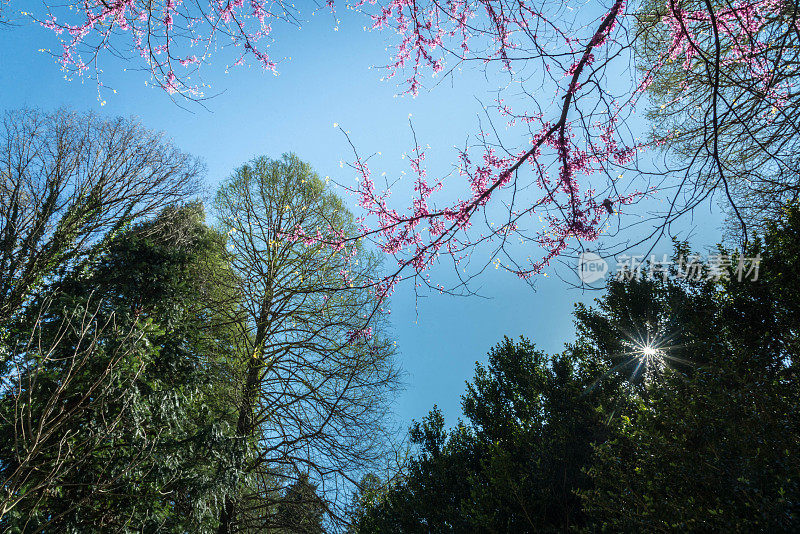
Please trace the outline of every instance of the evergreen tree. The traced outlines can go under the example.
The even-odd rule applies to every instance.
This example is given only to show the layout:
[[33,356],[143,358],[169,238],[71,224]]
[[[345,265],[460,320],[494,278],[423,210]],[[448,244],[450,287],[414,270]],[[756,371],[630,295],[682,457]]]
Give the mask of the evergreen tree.
[[[209,293],[219,291],[207,273],[226,269],[224,238],[204,225],[201,206],[192,205],[163,211],[157,220],[137,226],[112,239],[91,264],[75,271],[44,293],[10,342],[23,369],[0,400],[4,435],[13,437],[0,445],[0,464],[6,483],[7,512],[2,521],[9,530],[27,532],[105,532],[115,530],[176,532],[212,530],[216,520],[215,504],[236,481],[236,466],[244,452],[232,435],[235,412],[230,396],[220,392],[230,387],[226,361],[234,334],[201,305]],[[37,344],[25,343],[30,335],[37,337]]]
[[[679,258],[688,258],[688,246],[678,243],[670,277],[623,278],[611,281],[596,307],[577,306],[578,340],[558,356],[545,356],[525,340],[515,343],[507,339],[490,352],[488,367],[478,366],[461,404],[467,420],[448,432],[438,409],[411,429],[411,440],[418,447],[399,479],[383,485],[370,481],[356,498],[353,532],[528,532],[577,530],[623,532],[718,531],[731,532],[793,532],[800,520],[800,412],[797,401],[800,391],[797,369],[800,325],[800,211],[792,207],[778,224],[772,223],[764,237],[741,253],[720,247],[713,262],[688,272]],[[760,258],[758,278],[753,280],[753,258]]]
[[[632,408],[612,420],[612,438],[599,445],[590,473],[595,485],[584,494],[587,510],[601,526],[614,531],[671,531],[675,530],[793,532],[800,520],[800,415],[797,401],[800,389],[797,373],[800,308],[800,212],[791,208],[779,224],[771,223],[765,238],[746,250],[743,257],[762,256],[758,280],[739,280],[736,271],[741,256],[733,254],[731,266],[718,281],[665,280],[612,284],[604,303],[615,303],[594,311],[582,310],[578,317],[591,327],[589,335],[608,340],[623,310],[636,310],[646,303],[652,314],[631,314],[642,326],[647,319],[651,330],[658,333],[650,343],[659,348],[652,365],[663,368],[653,380],[631,395]],[[721,257],[732,254],[720,248]]]
[[280,532],[288,534],[320,534],[324,533],[323,520],[325,510],[323,501],[317,493],[316,485],[310,482],[307,474],[301,474],[297,481],[287,487],[284,495],[277,507],[275,522]]
[[356,515],[353,529],[358,532],[524,532],[559,531],[588,524],[575,491],[588,487],[590,480],[583,471],[592,456],[592,442],[603,440],[606,432],[603,417],[595,408],[617,388],[616,381],[610,380],[587,392],[588,387],[604,373],[605,367],[582,345],[571,346],[561,355],[548,356],[524,339],[515,342],[507,338],[490,351],[488,366],[476,365],[476,374],[461,401],[467,422],[460,422],[452,431],[445,431],[442,413],[436,407],[422,422],[413,424],[410,438],[419,450],[410,460],[406,474],[396,483],[383,490],[371,488],[359,498],[362,503],[361,513]]

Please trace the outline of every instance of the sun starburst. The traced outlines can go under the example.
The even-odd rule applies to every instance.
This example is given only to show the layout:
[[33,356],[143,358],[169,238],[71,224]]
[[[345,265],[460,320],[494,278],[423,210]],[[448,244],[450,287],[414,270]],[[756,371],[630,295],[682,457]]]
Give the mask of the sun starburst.
[[663,326],[648,323],[638,332],[632,332],[625,330],[621,330],[625,336],[621,344],[629,350],[615,355],[623,360],[618,367],[633,366],[633,370],[631,374],[631,380],[635,380],[639,376],[643,375],[645,381],[650,382],[662,373],[672,362],[685,363],[691,363],[675,355],[676,350],[684,346],[675,344],[673,342],[677,334],[667,332]]
[[653,324],[649,321],[635,328],[626,328],[618,324],[614,325],[621,336],[620,340],[623,350],[609,355],[615,364],[610,368],[606,370],[602,377],[598,378],[586,389],[585,394],[589,394],[604,378],[617,373],[624,373],[631,370],[628,380],[631,386],[641,380],[646,384],[651,384],[657,381],[667,368],[674,368],[675,363],[685,366],[694,365],[691,361],[679,356],[681,349],[688,346],[684,343],[674,343],[680,332],[672,332],[662,323]]

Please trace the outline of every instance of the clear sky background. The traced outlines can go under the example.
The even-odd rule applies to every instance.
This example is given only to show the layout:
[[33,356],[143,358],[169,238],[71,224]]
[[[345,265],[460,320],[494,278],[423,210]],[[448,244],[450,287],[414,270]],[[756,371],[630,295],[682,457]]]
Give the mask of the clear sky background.
[[[222,94],[206,102],[207,109],[189,103],[183,110],[162,91],[145,85],[145,73],[123,70],[124,64],[107,57],[103,63],[105,83],[117,90],[100,93],[92,79],[67,81],[56,63],[39,49],[58,48],[55,35],[33,24],[0,30],[0,107],[7,109],[29,106],[48,110],[63,106],[109,115],[136,116],[150,129],[164,131],[181,149],[202,158],[209,168],[206,181],[209,192],[237,166],[258,155],[277,157],[290,150],[312,164],[321,176],[330,176],[344,183],[355,179],[353,173],[339,164],[354,159],[344,136],[332,124],[337,123],[347,130],[362,153],[382,152],[372,163],[373,175],[398,176],[409,167],[402,154],[414,146],[408,124],[410,113],[420,144],[429,145],[427,160],[430,177],[449,172],[455,159],[453,148],[476,131],[480,108],[475,96],[489,101],[498,81],[487,81],[479,71],[467,71],[415,98],[394,96],[399,92],[395,82],[380,82],[381,70],[369,67],[386,63],[388,34],[363,31],[368,21],[356,13],[343,13],[337,32],[330,16],[316,15],[300,29],[276,28],[277,41],[270,50],[273,58],[288,57],[279,64],[279,77],[255,67],[237,67],[226,73],[224,61],[215,60],[204,68],[204,79]],[[524,335],[549,352],[558,351],[575,336],[571,312],[576,301],[589,302],[599,294],[571,289],[556,277],[539,278],[535,292],[514,276],[490,268],[475,286],[485,298],[460,298],[432,294],[416,301],[410,285],[399,287],[391,303],[393,330],[399,349],[398,361],[405,371],[406,388],[394,406],[401,428],[425,415],[435,402],[443,409],[449,425],[460,415],[460,398],[466,381],[472,378],[475,361],[485,362],[487,350],[503,338]],[[693,221],[685,221],[687,232],[695,230],[696,242],[707,246],[720,240],[719,217],[704,213]],[[452,276],[451,266],[433,272],[442,280]],[[17,8],[39,2],[17,2]]]

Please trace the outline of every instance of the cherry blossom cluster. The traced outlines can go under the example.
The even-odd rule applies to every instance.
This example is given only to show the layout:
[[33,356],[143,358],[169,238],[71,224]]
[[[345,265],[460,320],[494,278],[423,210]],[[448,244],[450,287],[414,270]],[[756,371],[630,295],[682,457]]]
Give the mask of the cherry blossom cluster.
[[[390,190],[378,191],[367,162],[357,154],[351,166],[357,174],[358,186],[352,190],[364,212],[360,237],[370,239],[397,260],[397,270],[390,280],[390,285],[401,278],[398,274],[406,271],[430,285],[427,270],[444,254],[458,265],[469,260],[471,251],[480,245],[500,245],[513,239],[536,244],[543,251],[540,258],[507,268],[524,279],[538,273],[576,240],[593,241],[600,237],[602,226],[612,212],[642,196],[644,192],[606,192],[604,201],[594,189],[581,185],[580,177],[604,173],[630,162],[645,145],[621,143],[614,128],[619,116],[616,112],[577,134],[570,106],[582,91],[581,82],[624,14],[624,1],[617,0],[585,40],[555,32],[573,61],[564,66],[562,92],[564,103],[548,121],[543,113],[515,113],[509,104],[497,99],[497,112],[508,119],[510,127],[518,122],[528,127],[530,146],[510,153],[485,142],[458,152],[458,183],[447,183],[449,191],[465,185],[469,195],[444,204],[435,201],[436,194],[444,189],[444,180],[430,180],[423,165],[425,152],[417,146],[409,159],[414,182],[414,199],[404,212],[389,206]],[[375,28],[391,27],[401,35],[390,69],[392,73],[411,64],[407,91],[417,93],[422,70],[427,67],[436,72],[442,68],[441,58],[434,55],[454,37],[458,45],[450,47],[463,57],[470,49],[471,38],[492,46],[482,58],[486,62],[499,58],[503,67],[511,69],[513,51],[523,50],[513,36],[523,31],[529,38],[533,20],[552,29],[546,16],[525,2],[513,3],[489,1],[430,3],[397,0],[384,5],[373,17]],[[493,217],[490,201],[498,195],[506,207],[500,217],[482,232],[472,229],[477,214]],[[523,221],[535,216],[543,223],[532,235]],[[524,200],[516,199],[518,190],[526,190]],[[477,136],[484,141],[489,137],[485,131]],[[551,167],[554,162],[558,170],[554,176]]]
[[[209,61],[212,55],[228,47],[237,50],[233,65],[241,65],[249,56],[266,69],[274,72],[276,65],[267,52],[273,20],[290,20],[294,7],[289,2],[260,0],[207,0],[198,2],[179,0],[84,0],[48,8],[48,15],[40,17],[35,14],[41,25],[61,36],[61,53],[56,55],[62,66],[68,71],[83,75],[94,62],[97,73],[101,70],[96,63],[101,52],[108,50],[118,55],[130,54],[138,56],[156,84],[171,94],[176,93],[192,98],[203,96],[203,84],[192,80],[192,75],[197,75],[199,66]],[[121,38],[126,35],[129,42],[126,48]]]
[[356,343],[361,340],[367,340],[372,338],[373,332],[372,327],[367,327],[361,329],[351,330],[347,332],[348,343],[352,344]]
[[[306,244],[325,243],[338,252],[361,240],[370,240],[398,262],[385,279],[371,281],[378,297],[388,296],[403,277],[413,276],[419,284],[430,284],[429,269],[443,256],[453,260],[460,272],[474,250],[485,247],[496,267],[503,256],[503,267],[525,279],[542,272],[553,260],[578,243],[595,241],[626,206],[651,193],[651,188],[624,186],[618,181],[645,149],[666,145],[673,132],[645,142],[628,133],[626,120],[634,111],[635,103],[663,69],[678,70],[687,76],[676,89],[675,103],[681,106],[681,90],[689,90],[691,77],[711,65],[743,80],[769,104],[765,112],[775,114],[797,92],[792,79],[775,72],[773,27],[790,24],[800,36],[800,21],[785,14],[792,4],[786,0],[739,0],[719,3],[694,0],[667,0],[645,4],[657,10],[657,25],[669,44],[650,65],[644,65],[630,92],[622,98],[610,88],[613,72],[608,65],[638,45],[637,24],[642,14],[622,0],[586,3],[576,10],[567,2],[520,0],[354,0],[351,6],[370,15],[373,29],[391,32],[396,40],[392,56],[385,66],[388,78],[401,74],[404,91],[417,96],[425,86],[426,75],[446,76],[445,67],[467,64],[483,65],[489,74],[503,73],[525,97],[506,100],[499,95],[491,112],[508,123],[510,133],[502,140],[493,127],[477,131],[475,143],[458,151],[455,173],[447,178],[431,178],[425,166],[426,151],[415,145],[409,158],[413,181],[413,198],[409,205],[393,205],[390,188],[376,185],[368,161],[356,153],[351,165],[359,183],[352,191],[362,212],[355,235],[295,229],[292,237]],[[112,45],[112,36],[125,33],[161,87],[170,92],[197,94],[202,89],[189,83],[189,78],[222,44],[237,47],[237,64],[251,57],[269,70],[276,67],[266,52],[273,20],[291,20],[292,4],[259,0],[156,0],[86,0],[74,5],[83,18],[79,23],[63,22],[52,13],[40,23],[65,37],[62,64],[81,73],[89,68],[80,51],[97,52]],[[512,243],[537,249],[523,260],[508,252]],[[342,273],[345,283],[354,282]]]
[[[770,44],[764,27],[775,22],[787,4],[782,0],[744,0],[710,8],[701,2],[664,1],[661,22],[672,42],[661,58],[643,72],[641,81],[627,102],[604,102],[591,95],[604,91],[596,74],[597,64],[631,45],[628,32],[615,33],[630,15],[623,0],[612,2],[608,11],[588,25],[588,34],[562,32],[556,20],[543,11],[552,4],[493,0],[434,2],[392,0],[372,15],[374,28],[394,30],[400,36],[388,68],[391,76],[400,71],[408,72],[405,91],[417,95],[422,85],[425,71],[441,72],[447,54],[458,62],[477,60],[487,63],[499,61],[513,79],[515,63],[524,66],[534,57],[542,62],[544,70],[558,81],[549,118],[538,101],[533,112],[513,112],[511,105],[497,98],[497,115],[508,119],[508,126],[522,125],[531,146],[509,151],[501,142],[483,142],[478,150],[459,150],[458,174],[469,189],[469,196],[444,204],[435,202],[433,196],[444,188],[443,180],[430,181],[419,163],[425,156],[417,148],[410,164],[415,177],[414,200],[404,212],[394,208],[388,203],[389,191],[378,191],[366,162],[357,156],[352,165],[360,184],[354,191],[365,213],[361,236],[373,239],[383,251],[397,258],[398,272],[407,269],[428,284],[427,269],[443,254],[459,265],[481,244],[496,244],[494,259],[510,240],[537,244],[542,255],[523,264],[504,266],[524,279],[538,273],[575,243],[599,240],[610,215],[650,193],[653,189],[619,191],[614,179],[645,149],[664,145],[675,133],[645,142],[633,138],[624,142],[620,122],[660,70],[680,58],[684,70],[698,69],[698,56],[708,52],[708,42],[715,32],[722,43],[720,65],[761,84],[763,94],[773,99],[775,108],[791,93],[792,82],[774,83],[774,66],[763,52]],[[522,218],[536,215],[544,225],[532,233],[523,223]],[[471,230],[478,217],[489,224],[482,233]],[[593,113],[598,104],[606,104],[604,114]],[[498,197],[499,209],[491,210],[491,198]],[[600,191],[595,185],[599,177],[607,183]],[[491,136],[482,130],[477,137],[484,141]],[[448,193],[461,186],[449,181]]]
[[792,86],[786,83],[774,84],[775,66],[768,52],[773,44],[774,35],[768,31],[776,21],[791,24],[791,17],[781,16],[781,11],[787,4],[785,0],[741,0],[724,5],[713,11],[704,8],[685,9],[680,1],[670,0],[666,14],[661,21],[667,27],[671,37],[671,44],[663,56],[667,61],[682,60],[681,66],[685,71],[690,72],[709,62],[710,58],[706,57],[719,41],[720,48],[719,69],[756,82],[766,98],[772,98],[778,106],[788,97]]

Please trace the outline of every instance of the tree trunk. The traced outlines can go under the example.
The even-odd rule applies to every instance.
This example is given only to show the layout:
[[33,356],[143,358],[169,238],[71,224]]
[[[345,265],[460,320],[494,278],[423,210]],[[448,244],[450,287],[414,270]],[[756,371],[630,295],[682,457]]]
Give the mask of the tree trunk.
[[[270,306],[270,298],[265,298],[259,318],[253,354],[248,363],[248,370],[237,425],[237,436],[247,439],[253,431],[254,408],[259,393],[260,377],[260,372],[262,365],[263,344],[266,336],[268,311]],[[220,522],[217,534],[232,534],[232,530],[237,511],[236,507],[237,503],[234,495],[228,494],[225,498],[225,502],[220,513]]]

